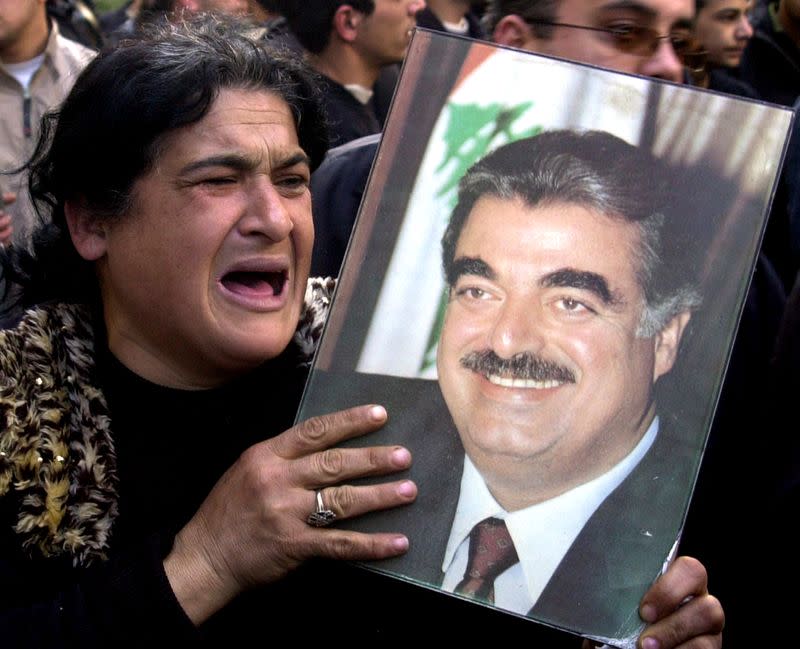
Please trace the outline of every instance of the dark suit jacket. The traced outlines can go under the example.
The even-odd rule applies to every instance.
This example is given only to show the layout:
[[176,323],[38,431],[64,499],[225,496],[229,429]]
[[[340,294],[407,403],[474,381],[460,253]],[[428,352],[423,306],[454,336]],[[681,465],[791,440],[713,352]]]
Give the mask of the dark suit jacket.
[[380,133],[359,138],[329,150],[322,164],[311,176],[311,188],[315,234],[312,261],[311,276],[337,277],[345,254],[370,171],[381,137]]
[[[697,460],[697,450],[669,430],[662,418],[661,429],[651,450],[629,476],[596,511],[568,551],[529,616],[547,624],[593,637],[622,638],[637,634],[642,624],[637,613],[640,598],[659,573],[680,531]],[[420,487],[417,502],[409,507],[377,513],[351,522],[350,528],[365,531],[404,532],[412,544],[406,556],[373,564],[375,568],[430,587],[439,587],[443,576],[441,566],[458,499],[464,452],[436,382],[365,374],[331,375],[317,372],[308,388],[302,418],[368,402],[386,405],[390,420],[381,431],[354,441],[351,445],[402,444],[413,453],[413,465],[408,474]]]
[[328,120],[329,147],[336,147],[361,137],[381,132],[381,125],[377,117],[372,100],[365,104],[360,103],[344,86],[331,79],[322,75],[323,101]]

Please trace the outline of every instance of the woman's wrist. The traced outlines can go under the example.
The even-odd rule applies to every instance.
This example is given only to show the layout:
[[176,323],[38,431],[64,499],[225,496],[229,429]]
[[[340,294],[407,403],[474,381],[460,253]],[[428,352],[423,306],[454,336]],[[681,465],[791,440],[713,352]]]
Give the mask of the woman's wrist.
[[208,555],[191,523],[176,535],[172,549],[165,558],[163,563],[165,572],[176,598],[189,619],[197,626],[201,624],[235,597],[238,591],[232,581],[223,579]]

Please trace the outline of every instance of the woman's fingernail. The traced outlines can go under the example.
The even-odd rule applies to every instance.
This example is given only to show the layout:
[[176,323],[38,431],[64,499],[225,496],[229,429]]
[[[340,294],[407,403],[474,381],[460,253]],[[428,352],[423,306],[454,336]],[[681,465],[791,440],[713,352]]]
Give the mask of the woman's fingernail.
[[398,486],[398,494],[404,497],[409,498],[416,496],[416,485],[411,481],[402,481]]
[[407,467],[411,462],[411,456],[410,452],[406,449],[402,447],[398,447],[393,451],[391,455],[391,459],[394,464],[399,467]]
[[650,604],[646,604],[641,607],[640,612],[640,616],[645,622],[652,623],[656,621],[656,611],[654,607]]
[[660,643],[656,638],[648,637],[643,640],[642,645],[643,649],[659,649]]
[[387,418],[387,414],[385,409],[383,406],[375,405],[370,407],[369,414],[370,418],[374,421],[378,422],[383,421]]

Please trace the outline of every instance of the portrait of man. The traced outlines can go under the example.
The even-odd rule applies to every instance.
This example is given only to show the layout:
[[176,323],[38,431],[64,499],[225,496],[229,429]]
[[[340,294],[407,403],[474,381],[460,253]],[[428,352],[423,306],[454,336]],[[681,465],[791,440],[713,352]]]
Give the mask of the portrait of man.
[[[467,52],[452,75],[460,103],[449,114],[476,121],[492,111],[478,94],[466,101],[471,76],[485,80],[514,65],[535,67],[540,87],[527,85],[530,101],[497,110],[482,133],[497,140],[473,156],[481,136],[464,141],[431,110],[432,133],[415,169],[409,128],[390,121],[383,139],[400,147],[392,167],[378,155],[299,419],[366,402],[384,405],[390,420],[368,443],[406,446],[414,459],[407,476],[419,486],[415,506],[336,524],[369,532],[397,530],[409,536],[408,554],[367,566],[404,580],[618,646],[629,646],[641,631],[638,602],[675,553],[703,451],[709,422],[757,242],[758,224],[776,170],[746,176],[755,189],[737,193],[736,183],[720,181],[699,200],[696,191],[716,176],[698,170],[699,153],[670,156],[663,133],[679,143],[678,122],[706,138],[713,128],[688,90],[507,51],[485,54],[483,45],[457,44]],[[436,235],[443,191],[457,175],[442,226]],[[730,249],[728,269],[708,268],[706,257],[719,260]],[[423,70],[408,107],[429,88]],[[586,111],[587,97],[604,99],[601,109]],[[737,103],[742,119],[761,115]],[[725,284],[710,284],[708,276],[723,277]]]
[[[443,266],[449,293],[438,351],[438,388],[430,381],[421,386],[414,409],[426,424],[404,419],[379,434],[388,442],[407,445],[417,459],[410,475],[420,486],[420,502],[410,511],[375,516],[361,527],[372,530],[405,525],[413,547],[407,556],[390,562],[392,572],[561,626],[584,625],[565,616],[558,598],[577,592],[556,584],[572,580],[588,593],[579,611],[586,624],[617,625],[620,611],[634,612],[641,592],[657,575],[678,531],[658,532],[665,507],[681,508],[685,502],[670,503],[670,482],[683,472],[667,470],[665,449],[674,445],[659,423],[653,389],[655,382],[673,367],[682,334],[700,297],[690,277],[673,269],[663,256],[665,208],[667,176],[652,156],[606,132],[549,131],[499,148],[472,167],[460,182],[459,199],[442,241]],[[363,374],[367,380],[348,380],[344,391],[386,404],[390,414],[409,410],[403,403],[413,381]],[[506,551],[497,557],[482,549],[490,568],[475,567],[485,534]],[[593,590],[584,572],[591,564],[599,579],[621,580]],[[641,483],[661,479],[656,494],[641,490]],[[610,542],[617,543],[617,559],[605,557]],[[624,517],[643,518],[631,529]]]

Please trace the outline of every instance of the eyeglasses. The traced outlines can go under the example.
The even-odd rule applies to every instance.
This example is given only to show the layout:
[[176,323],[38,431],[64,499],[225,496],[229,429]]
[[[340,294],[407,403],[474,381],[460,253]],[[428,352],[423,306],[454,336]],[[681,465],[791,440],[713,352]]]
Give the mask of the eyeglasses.
[[694,70],[704,67],[707,54],[691,36],[689,32],[676,32],[666,35],[661,35],[654,29],[633,23],[629,23],[608,27],[598,27],[557,22],[544,20],[530,19],[529,24],[580,29],[604,33],[610,36],[616,49],[625,53],[645,57],[649,57],[655,54],[662,40],[669,40],[676,55],[684,65]]

